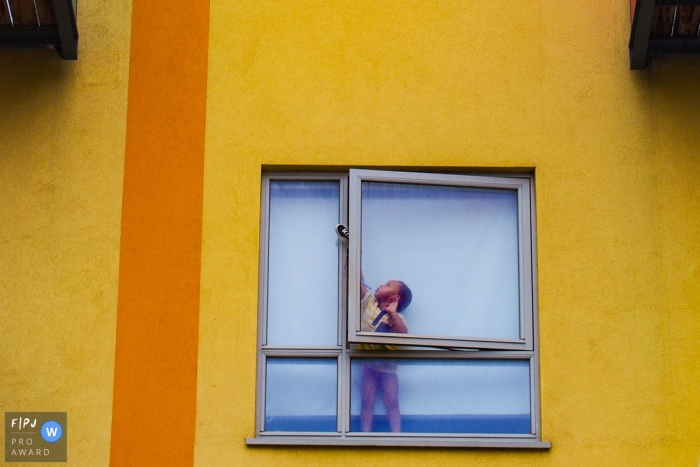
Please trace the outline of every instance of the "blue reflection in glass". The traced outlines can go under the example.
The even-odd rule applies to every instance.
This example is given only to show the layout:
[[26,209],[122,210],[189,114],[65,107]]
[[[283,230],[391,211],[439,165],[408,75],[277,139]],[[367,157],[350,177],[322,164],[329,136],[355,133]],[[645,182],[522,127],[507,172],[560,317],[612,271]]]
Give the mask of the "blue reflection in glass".
[[265,412],[264,431],[315,432],[337,432],[337,359],[268,358],[266,372]]
[[[353,359],[351,369],[352,375],[351,398],[351,431],[423,433],[516,434],[532,434],[531,421],[530,372],[529,361],[497,360],[453,360]],[[399,419],[398,426],[391,409],[394,383],[397,387]],[[388,410],[385,402],[387,395],[390,403]],[[373,391],[375,401],[371,405]]]

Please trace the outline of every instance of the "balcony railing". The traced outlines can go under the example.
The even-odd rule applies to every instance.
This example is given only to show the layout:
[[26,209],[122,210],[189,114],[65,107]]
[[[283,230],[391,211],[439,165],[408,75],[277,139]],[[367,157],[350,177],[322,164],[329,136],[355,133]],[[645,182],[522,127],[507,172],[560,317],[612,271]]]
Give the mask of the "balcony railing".
[[0,48],[10,48],[14,49],[23,48],[54,47],[62,58],[72,60],[77,59],[78,34],[76,18],[77,7],[76,0],[0,0]]
[[631,0],[632,26],[629,46],[630,54],[630,69],[643,69],[650,63],[653,57],[675,55],[695,55],[700,56],[700,0]]

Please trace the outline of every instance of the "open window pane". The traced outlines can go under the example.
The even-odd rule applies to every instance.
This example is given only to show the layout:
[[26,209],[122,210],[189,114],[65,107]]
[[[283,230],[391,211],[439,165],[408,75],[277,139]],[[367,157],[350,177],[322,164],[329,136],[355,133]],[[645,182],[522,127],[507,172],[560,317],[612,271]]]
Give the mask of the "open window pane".
[[482,434],[532,434],[529,360],[448,360],[366,359],[352,359],[351,410],[351,432],[451,433]]
[[363,181],[361,185],[361,265],[366,283],[374,287],[373,293],[377,293],[377,286],[391,280],[403,281],[412,290],[412,303],[403,313],[410,335],[483,339],[520,339],[520,307],[518,190]]
[[264,431],[313,432],[337,432],[337,359],[268,358],[266,372],[265,410]]
[[337,346],[338,312],[338,277],[339,271],[337,238],[333,228],[339,221],[339,203],[340,189],[338,181],[317,181],[271,180],[270,186],[267,312],[267,345],[284,346]]

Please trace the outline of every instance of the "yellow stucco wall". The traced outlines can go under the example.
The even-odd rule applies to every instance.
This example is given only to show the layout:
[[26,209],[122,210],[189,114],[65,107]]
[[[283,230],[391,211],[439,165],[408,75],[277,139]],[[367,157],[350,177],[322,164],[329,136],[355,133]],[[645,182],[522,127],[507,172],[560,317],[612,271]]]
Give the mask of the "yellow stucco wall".
[[[0,411],[68,411],[69,461],[70,466],[107,466],[109,462],[119,248],[130,31],[131,3],[99,1],[79,2],[80,45],[78,62],[61,61],[53,51],[0,51],[0,87],[3,96],[0,106],[0,317]],[[4,421],[0,435],[4,439]]]
[[[700,354],[697,343],[700,338],[700,143],[697,130],[700,125],[700,59],[657,59],[649,71],[631,73],[628,60],[629,6],[626,2],[498,2],[483,0],[322,2],[317,0],[237,1],[212,0],[211,7],[196,450],[196,466],[332,465],[441,466],[582,465],[611,466],[697,466],[700,453]],[[254,434],[260,174],[263,166],[452,166],[468,168],[534,167],[536,172],[542,426],[543,439],[553,442],[550,452],[417,449],[246,448],[244,439]]]
[[[265,465],[509,466],[513,465],[696,466],[700,455],[700,348],[700,120],[700,59],[657,59],[647,72],[628,71],[628,5],[624,2],[497,2],[482,0],[321,2],[317,0],[211,1],[196,449],[196,466]],[[543,439],[553,443],[550,452],[475,450],[400,449],[246,448],[244,439],[254,434],[260,175],[264,166],[324,167],[390,167],[534,168],[536,175],[542,425]],[[126,116],[131,2],[109,3],[102,1],[80,3],[80,60],[63,63],[53,52],[0,52],[0,281],[0,411],[69,411],[69,465],[104,466],[109,464],[120,229]]]

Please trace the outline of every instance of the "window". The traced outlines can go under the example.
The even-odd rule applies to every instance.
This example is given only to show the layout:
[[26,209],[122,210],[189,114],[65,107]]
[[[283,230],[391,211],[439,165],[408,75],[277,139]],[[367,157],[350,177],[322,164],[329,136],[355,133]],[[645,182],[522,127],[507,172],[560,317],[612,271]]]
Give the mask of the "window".
[[[450,175],[352,169],[345,173],[272,173],[263,175],[262,200],[258,375],[256,436],[247,440],[247,444],[476,446],[549,448],[549,443],[540,441],[534,264],[532,176]],[[349,227],[348,242],[335,234],[338,223]]]

